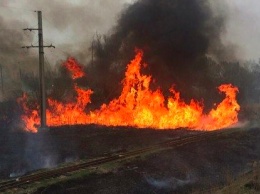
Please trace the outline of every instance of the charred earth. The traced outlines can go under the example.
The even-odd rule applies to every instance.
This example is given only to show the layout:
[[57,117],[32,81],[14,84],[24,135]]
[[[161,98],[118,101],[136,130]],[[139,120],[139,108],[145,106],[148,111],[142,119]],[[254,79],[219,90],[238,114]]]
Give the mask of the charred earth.
[[[121,161],[105,166],[101,166],[92,171],[76,177],[75,173],[68,175],[69,179],[58,177],[55,182],[47,182],[34,186],[29,193],[183,193],[208,192],[214,189],[230,183],[240,176],[252,170],[253,163],[260,160],[260,128],[244,127],[245,128],[236,129],[234,133],[181,146],[174,149],[166,149],[159,152],[145,154],[130,160]],[[27,134],[29,133],[9,133],[7,137],[1,137],[3,143],[1,147],[1,172],[2,178],[13,177],[42,168],[49,168],[56,167],[60,163],[78,161],[81,159],[88,159],[100,157],[118,153],[123,153],[135,149],[145,147],[167,140],[202,133],[198,131],[188,131],[184,129],[174,130],[158,131],[146,129],[120,128],[111,128],[96,126],[68,126],[54,128],[47,133]],[[27,192],[31,187],[29,184],[21,189],[17,189],[20,193]]]

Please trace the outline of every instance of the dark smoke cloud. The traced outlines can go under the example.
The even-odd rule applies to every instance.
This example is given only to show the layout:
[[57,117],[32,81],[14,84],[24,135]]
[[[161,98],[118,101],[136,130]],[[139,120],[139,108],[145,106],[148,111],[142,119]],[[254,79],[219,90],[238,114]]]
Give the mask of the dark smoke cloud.
[[[218,83],[214,83],[209,74],[206,55],[218,60],[230,59],[234,57],[234,53],[232,47],[223,44],[221,38],[225,30],[225,16],[214,14],[209,1],[205,0],[166,0],[162,1],[154,0],[139,0],[128,8],[123,12],[111,34],[106,36],[102,45],[98,44],[97,48],[95,66],[100,70],[97,74],[104,77],[109,73],[113,74],[115,67],[120,73],[124,70],[127,63],[134,55],[135,47],[140,48],[145,52],[144,61],[149,64],[148,70],[165,92],[170,88],[173,83],[176,84],[176,88],[182,92],[186,98],[196,97],[200,98],[205,97],[194,90],[200,90],[211,91],[215,94],[216,87]],[[118,81],[123,77],[118,76]]]

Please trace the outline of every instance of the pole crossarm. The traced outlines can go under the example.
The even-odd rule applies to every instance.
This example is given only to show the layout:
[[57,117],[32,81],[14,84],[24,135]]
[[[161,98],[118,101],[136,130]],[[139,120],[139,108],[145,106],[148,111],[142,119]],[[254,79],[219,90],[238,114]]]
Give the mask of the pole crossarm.
[[54,47],[51,43],[51,45],[45,46],[37,46],[33,45],[29,46],[23,46],[20,48],[25,48],[29,49],[30,48],[36,48],[43,47],[47,48],[45,47],[50,48],[55,48],[55,45]]
[[4,97],[4,89],[3,76],[3,69],[1,63],[0,65],[0,69],[1,83],[1,88],[2,94]]
[[36,28],[25,28],[22,30],[27,31],[40,30],[42,29]]

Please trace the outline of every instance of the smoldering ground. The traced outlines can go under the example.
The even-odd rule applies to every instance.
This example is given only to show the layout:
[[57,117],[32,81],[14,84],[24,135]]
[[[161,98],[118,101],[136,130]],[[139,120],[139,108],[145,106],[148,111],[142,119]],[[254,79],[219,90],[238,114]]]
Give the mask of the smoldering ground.
[[175,190],[179,188],[184,187],[195,182],[196,178],[192,177],[192,175],[186,175],[188,176],[184,179],[180,179],[173,177],[161,179],[157,179],[152,177],[145,177],[148,184],[149,184],[154,187],[158,189],[171,190]]
[[0,159],[1,163],[0,168],[0,174],[1,178],[13,177],[20,176],[26,173],[36,170],[44,168],[52,168],[57,166],[58,164],[66,162],[72,162],[77,160],[79,152],[77,150],[77,145],[74,141],[65,143],[71,147],[68,149],[61,148],[65,146],[64,142],[60,142],[58,137],[53,137],[52,133],[44,132],[40,132],[36,134],[29,133],[23,132],[9,132],[5,133],[1,139],[2,145]]

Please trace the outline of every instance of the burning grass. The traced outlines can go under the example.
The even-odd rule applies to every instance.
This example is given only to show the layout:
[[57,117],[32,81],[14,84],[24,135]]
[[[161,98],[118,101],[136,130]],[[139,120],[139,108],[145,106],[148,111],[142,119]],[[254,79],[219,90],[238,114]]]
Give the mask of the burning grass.
[[[235,97],[238,92],[238,88],[230,84],[224,84],[218,87],[219,92],[224,93],[226,97],[218,104],[206,115],[203,110],[203,104],[192,99],[188,104],[181,99],[181,94],[170,87],[171,96],[167,98],[163,95],[160,89],[150,90],[151,86],[152,76],[143,75],[141,72],[143,52],[137,49],[135,58],[128,64],[125,74],[125,78],[122,80],[123,88],[119,97],[114,99],[107,104],[103,104],[99,109],[91,111],[87,113],[86,108],[91,102],[91,94],[94,92],[90,89],[84,89],[79,87],[74,82],[74,88],[76,92],[77,96],[74,102],[64,103],[49,98],[48,101],[49,108],[47,110],[47,124],[50,126],[73,125],[78,124],[95,124],[109,126],[131,126],[139,128],[172,129],[183,127],[191,129],[208,130],[213,130],[230,126],[238,122],[238,111],[241,109]],[[37,132],[37,127],[40,122],[38,105],[33,109],[29,108],[27,104],[27,95],[18,99],[19,104],[23,107],[24,113],[21,117],[28,131]],[[75,80],[85,75],[80,65],[75,62],[71,57],[63,64],[71,73],[72,80]],[[148,66],[144,64],[143,66]]]

